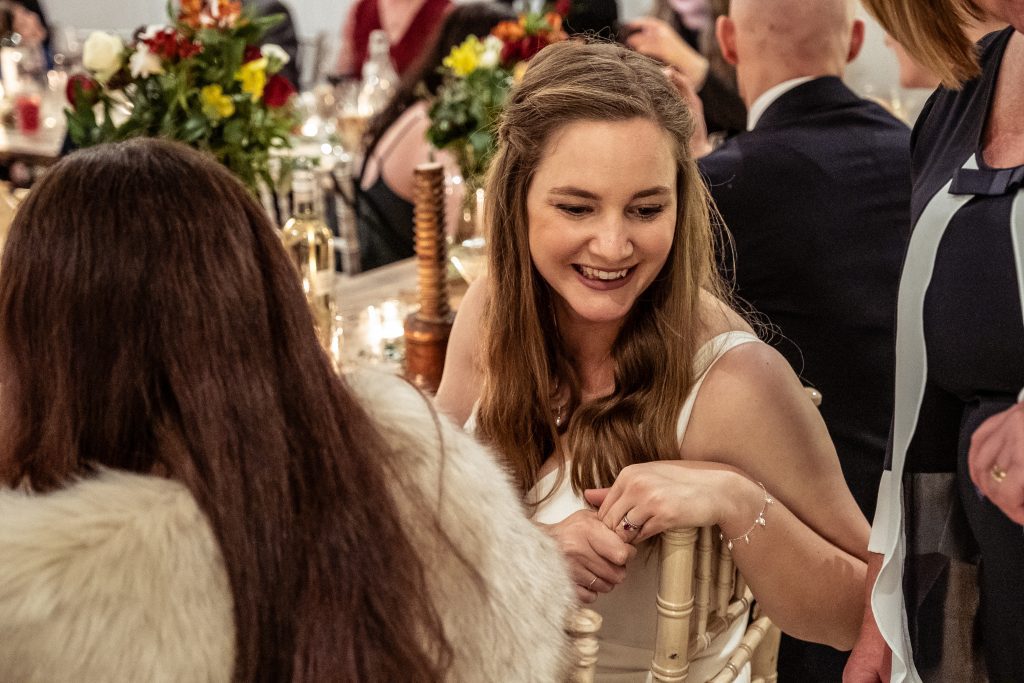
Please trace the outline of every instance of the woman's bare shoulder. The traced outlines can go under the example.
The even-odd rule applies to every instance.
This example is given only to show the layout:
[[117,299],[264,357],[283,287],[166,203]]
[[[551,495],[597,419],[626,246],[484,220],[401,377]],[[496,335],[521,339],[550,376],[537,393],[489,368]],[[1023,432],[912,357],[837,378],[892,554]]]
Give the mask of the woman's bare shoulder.
[[481,277],[472,283],[460,303],[449,340],[442,379],[435,400],[437,407],[460,425],[465,423],[472,411],[473,406],[479,397],[479,391],[483,374],[482,370],[483,316],[490,294],[490,287],[486,277]]
[[701,289],[700,307],[701,343],[705,342],[723,333],[733,331],[742,331],[754,334],[754,330],[741,314],[723,300],[707,290]]

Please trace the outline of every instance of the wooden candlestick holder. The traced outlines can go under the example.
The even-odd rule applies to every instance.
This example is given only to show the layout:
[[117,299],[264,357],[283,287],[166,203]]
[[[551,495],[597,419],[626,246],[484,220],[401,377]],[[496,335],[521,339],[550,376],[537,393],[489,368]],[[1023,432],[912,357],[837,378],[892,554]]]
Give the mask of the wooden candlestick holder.
[[441,164],[427,163],[417,166],[414,172],[414,239],[417,261],[419,310],[409,315],[405,323],[405,377],[425,391],[435,393],[440,383],[448,342],[454,317],[449,304],[447,281],[447,254],[445,234],[444,176]]

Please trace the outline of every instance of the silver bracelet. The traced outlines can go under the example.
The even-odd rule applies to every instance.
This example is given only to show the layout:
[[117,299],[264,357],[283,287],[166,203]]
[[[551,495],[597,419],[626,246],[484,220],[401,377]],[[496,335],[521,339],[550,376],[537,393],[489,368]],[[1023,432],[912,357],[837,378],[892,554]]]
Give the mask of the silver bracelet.
[[734,538],[729,539],[725,539],[721,532],[719,536],[720,540],[726,543],[728,549],[732,550],[734,543],[742,538],[748,545],[750,542],[750,534],[759,526],[766,527],[766,521],[764,516],[768,505],[772,504],[774,501],[768,493],[762,482],[758,481],[757,483],[762,489],[764,497],[762,508],[751,527],[744,533]]

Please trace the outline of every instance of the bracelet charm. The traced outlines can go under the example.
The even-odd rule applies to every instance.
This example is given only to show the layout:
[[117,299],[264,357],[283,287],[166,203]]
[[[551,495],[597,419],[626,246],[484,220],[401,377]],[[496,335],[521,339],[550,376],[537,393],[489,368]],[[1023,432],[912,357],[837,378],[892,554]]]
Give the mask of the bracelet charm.
[[743,539],[748,545],[750,542],[750,534],[759,526],[766,527],[765,513],[769,504],[773,504],[774,500],[768,493],[762,482],[758,481],[758,485],[761,487],[764,498],[761,511],[758,514],[750,528],[744,533],[734,538],[728,539],[724,539],[724,534],[720,533],[719,536],[720,540],[726,543],[728,549],[732,550],[735,542]]

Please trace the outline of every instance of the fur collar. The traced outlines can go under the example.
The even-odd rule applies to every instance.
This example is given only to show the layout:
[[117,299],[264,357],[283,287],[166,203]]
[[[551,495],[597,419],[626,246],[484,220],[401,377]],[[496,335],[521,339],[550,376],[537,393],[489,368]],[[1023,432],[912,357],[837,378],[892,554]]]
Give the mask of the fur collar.
[[[235,650],[232,603],[227,577],[211,528],[190,493],[178,483],[156,477],[106,471],[46,496],[0,490],[0,672],[4,681],[74,682],[111,680],[230,681]],[[530,523],[505,475],[485,450],[436,413],[422,395],[396,378],[378,374],[350,375],[350,383],[393,447],[392,494],[414,545],[428,571],[428,585],[455,653],[451,681],[554,681],[562,678],[567,654],[563,625],[573,602],[571,583],[553,542]]]
[[212,532],[190,493],[180,484],[161,478],[106,471],[54,493],[39,496],[9,491],[0,492],[0,640],[0,670],[8,681],[230,680],[234,657],[232,602],[227,579]]

